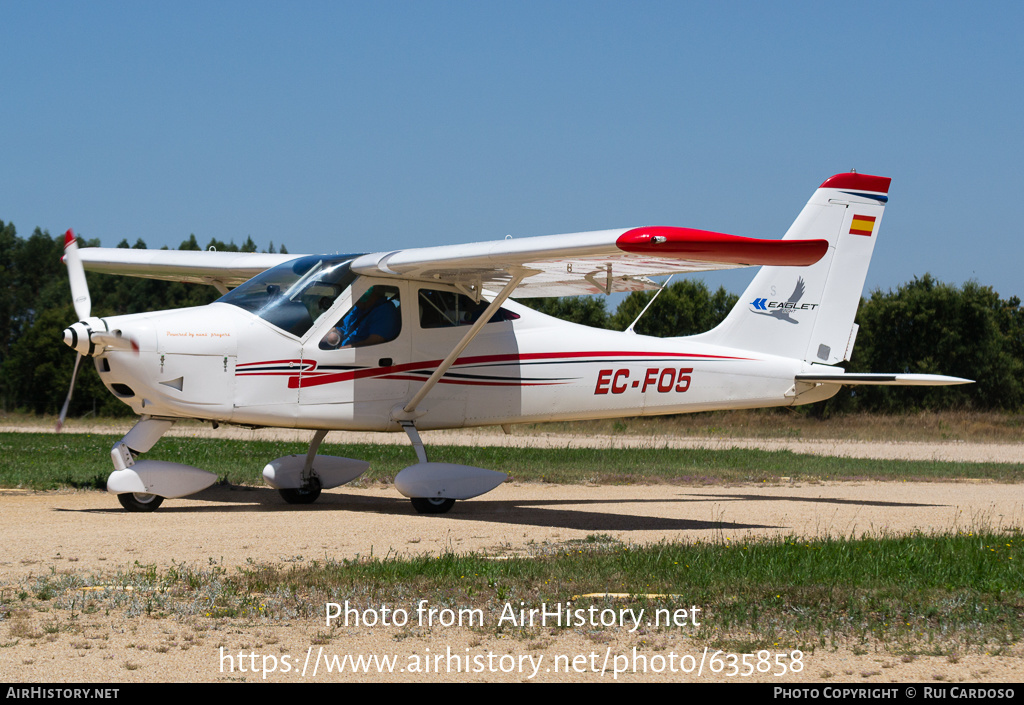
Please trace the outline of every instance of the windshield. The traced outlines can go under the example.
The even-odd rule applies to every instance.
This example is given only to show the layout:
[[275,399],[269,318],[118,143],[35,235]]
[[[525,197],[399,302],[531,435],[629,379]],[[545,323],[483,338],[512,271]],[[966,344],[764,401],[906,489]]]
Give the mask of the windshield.
[[350,271],[350,262],[359,255],[306,256],[277,266],[264,272],[224,295],[217,301],[234,305],[249,311],[270,323],[298,337],[304,335],[318,318],[332,306],[340,294],[345,291],[358,276]]

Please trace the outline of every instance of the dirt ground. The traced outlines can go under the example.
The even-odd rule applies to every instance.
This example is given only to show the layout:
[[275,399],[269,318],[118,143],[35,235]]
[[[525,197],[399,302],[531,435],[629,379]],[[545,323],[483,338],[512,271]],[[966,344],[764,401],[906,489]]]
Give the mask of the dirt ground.
[[[0,594],[11,609],[0,617],[0,682],[215,682],[236,680],[278,682],[381,681],[543,681],[917,683],[946,686],[966,682],[1016,682],[1024,662],[1020,655],[901,658],[885,648],[821,649],[798,655],[781,643],[769,654],[742,655],[706,653],[687,627],[665,633],[627,627],[551,630],[529,640],[497,636],[496,631],[422,624],[415,595],[403,606],[411,622],[401,627],[376,625],[326,626],[324,614],[281,621],[198,616],[153,618],[127,615],[123,610],[86,614],[65,609],[18,610],[14,596],[38,576],[69,574],[112,576],[130,566],[242,566],[254,562],[294,563],[372,555],[416,555],[476,551],[501,559],[601,533],[630,544],[790,535],[808,536],[1024,526],[1024,487],[986,482],[937,483],[785,483],[769,486],[565,486],[509,482],[479,499],[458,503],[447,516],[419,516],[392,487],[331,489],[309,507],[289,506],[267,488],[215,487],[186,499],[168,501],[154,514],[124,513],[112,495],[93,491],[33,492],[0,489]],[[917,457],[1017,461],[1024,446],[1012,444],[890,444],[785,441],[785,446],[803,452],[906,458]],[[426,441],[499,444],[518,437],[486,432]],[[659,443],[663,440],[578,438],[569,443]],[[565,438],[532,437],[518,441],[567,447]],[[396,658],[393,664],[342,661],[345,657]],[[768,442],[740,440],[727,443],[772,447]]]

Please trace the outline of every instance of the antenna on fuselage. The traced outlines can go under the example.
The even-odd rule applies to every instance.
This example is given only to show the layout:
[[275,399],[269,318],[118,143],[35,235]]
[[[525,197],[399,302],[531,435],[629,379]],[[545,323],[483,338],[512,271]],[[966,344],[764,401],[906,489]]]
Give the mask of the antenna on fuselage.
[[632,334],[636,334],[634,328],[639,321],[661,293],[666,289],[674,275],[673,273],[657,291],[648,303],[637,317],[624,332]]

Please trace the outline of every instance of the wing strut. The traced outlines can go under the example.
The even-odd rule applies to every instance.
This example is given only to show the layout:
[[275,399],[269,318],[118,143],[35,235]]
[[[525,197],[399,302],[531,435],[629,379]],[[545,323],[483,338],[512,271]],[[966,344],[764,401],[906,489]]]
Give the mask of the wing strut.
[[530,270],[517,268],[514,272],[512,279],[507,283],[469,330],[413,397],[400,411],[396,410],[392,415],[397,421],[410,420],[418,405],[457,359],[460,355],[487,323],[498,309],[526,277],[536,273]]
[[666,289],[674,276],[674,273],[659,288],[641,312],[637,317],[624,332],[628,333],[635,334],[635,326],[661,293]]

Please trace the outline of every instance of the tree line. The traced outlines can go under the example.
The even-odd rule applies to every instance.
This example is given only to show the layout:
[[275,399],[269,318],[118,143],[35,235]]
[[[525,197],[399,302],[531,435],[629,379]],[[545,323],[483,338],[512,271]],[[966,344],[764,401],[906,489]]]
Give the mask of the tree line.
[[[805,412],[819,415],[860,411],[899,413],[906,411],[956,409],[1020,411],[1024,408],[1024,317],[1018,297],[1003,299],[992,288],[972,281],[959,286],[942,283],[927,274],[890,291],[876,291],[861,301],[856,320],[860,328],[851,361],[844,366],[851,372],[905,372],[947,374],[976,380],[976,384],[951,387],[845,387],[835,398],[808,407]],[[27,239],[17,235],[14,225],[0,221],[0,394],[1,410],[53,414],[59,411],[70,383],[74,354],[60,342],[63,329],[76,318],[71,301],[66,270],[62,262],[63,240],[37,228]],[[662,337],[686,336],[712,329],[739,300],[721,286],[714,292],[698,280],[683,280],[668,285],[635,327],[636,333]],[[88,273],[94,316],[106,316],[207,304],[220,296],[213,287]],[[525,304],[550,315],[592,327],[625,330],[651,300],[654,292],[634,292],[610,312],[603,297],[593,296],[521,300]],[[127,415],[131,410],[107,393],[91,365],[83,363],[69,415]],[[250,237],[241,246],[212,239],[205,247],[225,251],[257,252],[257,246]],[[193,234],[178,249],[201,250]],[[124,239],[117,247],[147,248],[141,239],[131,245]],[[83,246],[100,246],[99,240],[85,240]]]

